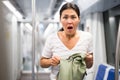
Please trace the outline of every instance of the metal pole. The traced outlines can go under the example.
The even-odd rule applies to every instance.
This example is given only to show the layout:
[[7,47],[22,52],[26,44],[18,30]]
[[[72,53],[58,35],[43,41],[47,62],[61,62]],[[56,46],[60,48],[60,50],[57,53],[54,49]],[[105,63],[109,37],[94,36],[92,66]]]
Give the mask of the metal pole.
[[115,62],[115,80],[119,80],[119,59],[120,55],[119,57],[120,53],[119,55],[120,52],[119,47],[120,49],[120,20],[119,23],[119,27],[117,36],[117,40],[116,49]]
[[35,70],[34,72],[35,68],[34,70],[35,60],[35,27],[36,29],[35,25],[36,27],[35,21],[35,17],[36,19],[35,14],[35,0],[32,0],[32,28],[33,26],[32,35],[32,80],[35,80]]

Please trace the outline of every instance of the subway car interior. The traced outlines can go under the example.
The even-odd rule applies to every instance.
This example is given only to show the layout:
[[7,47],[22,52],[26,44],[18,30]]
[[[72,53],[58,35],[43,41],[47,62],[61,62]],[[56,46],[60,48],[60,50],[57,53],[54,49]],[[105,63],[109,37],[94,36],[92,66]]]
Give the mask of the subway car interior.
[[120,47],[120,0],[0,0],[0,80],[50,80],[49,76],[51,71],[51,68],[42,68],[40,65],[40,60],[43,48],[46,40],[49,35],[55,32],[56,32],[62,27],[60,22],[59,15],[59,11],[62,5],[66,3],[66,2],[70,2],[74,3],[78,5],[80,10],[80,22],[78,28],[80,30],[88,32],[92,34],[93,38],[93,45],[94,49],[93,58],[93,66],[89,69],[87,69],[87,74],[85,80],[120,80]]

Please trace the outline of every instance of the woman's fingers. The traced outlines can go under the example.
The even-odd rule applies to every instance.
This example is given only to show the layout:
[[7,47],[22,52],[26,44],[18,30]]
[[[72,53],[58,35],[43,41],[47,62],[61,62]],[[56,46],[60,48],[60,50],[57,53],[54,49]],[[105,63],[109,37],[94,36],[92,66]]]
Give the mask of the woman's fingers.
[[85,60],[87,68],[88,68],[92,67],[93,63],[93,54],[87,54],[85,58]]
[[54,56],[51,58],[52,62],[51,64],[54,66],[58,65],[60,62],[60,58],[58,56]]

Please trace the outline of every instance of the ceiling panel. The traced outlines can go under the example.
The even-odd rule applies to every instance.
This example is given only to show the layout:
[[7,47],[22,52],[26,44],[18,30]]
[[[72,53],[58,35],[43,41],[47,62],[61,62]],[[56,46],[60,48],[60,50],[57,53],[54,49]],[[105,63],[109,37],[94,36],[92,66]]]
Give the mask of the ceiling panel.
[[[64,0],[36,0],[36,15],[38,20],[42,21],[48,19],[53,16],[58,9],[61,4]],[[25,18],[25,20],[30,21],[32,21],[32,0],[10,0],[15,3],[15,4],[19,10],[21,12],[22,12]]]

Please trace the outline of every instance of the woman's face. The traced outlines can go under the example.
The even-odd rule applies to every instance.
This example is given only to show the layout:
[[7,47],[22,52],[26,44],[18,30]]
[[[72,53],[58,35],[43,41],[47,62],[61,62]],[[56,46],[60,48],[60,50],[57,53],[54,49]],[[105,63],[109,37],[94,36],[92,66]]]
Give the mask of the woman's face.
[[67,9],[63,11],[61,15],[60,20],[62,24],[64,30],[66,34],[71,35],[75,34],[77,29],[77,27],[80,21],[80,19],[77,14],[73,9]]

